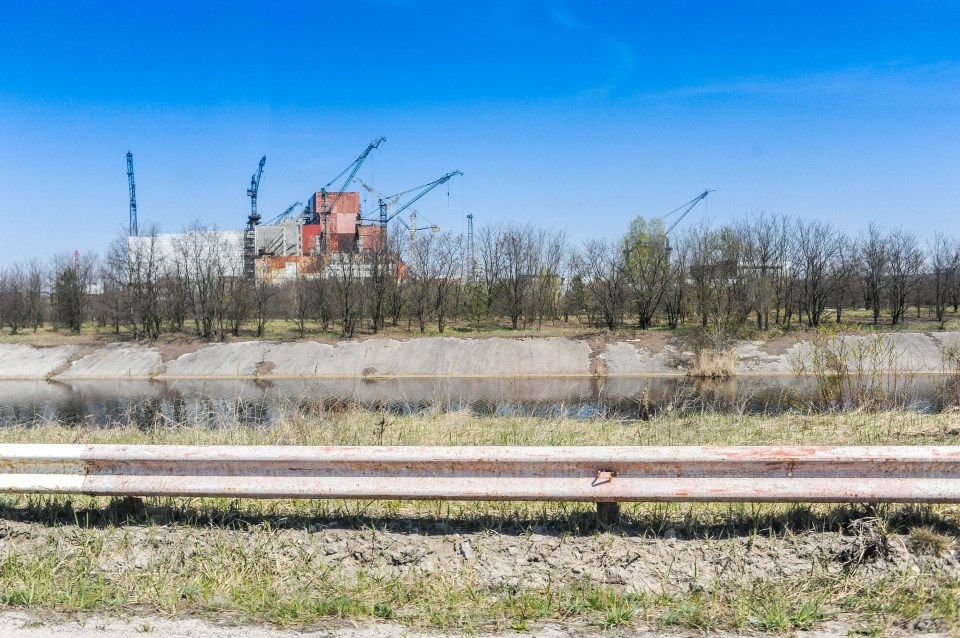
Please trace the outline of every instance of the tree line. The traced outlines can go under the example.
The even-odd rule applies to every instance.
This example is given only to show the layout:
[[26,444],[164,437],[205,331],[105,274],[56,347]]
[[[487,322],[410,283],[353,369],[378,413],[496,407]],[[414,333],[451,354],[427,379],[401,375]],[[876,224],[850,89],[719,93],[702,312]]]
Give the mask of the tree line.
[[382,251],[337,254],[318,261],[281,285],[243,279],[240,248],[215,230],[195,222],[165,246],[155,226],[134,241],[119,236],[102,255],[62,255],[45,262],[35,259],[0,268],[0,322],[13,334],[50,325],[73,333],[92,320],[102,329],[139,339],[155,339],[165,334],[187,334],[211,341],[244,334],[263,336],[270,321],[283,320],[300,336],[319,331],[349,336],[395,329],[418,333],[457,329],[540,329],[546,324],[565,324],[613,331],[694,326],[723,341],[750,329],[816,327],[828,321],[842,323],[850,311],[865,311],[872,325],[900,325],[913,312],[943,325],[960,304],[960,242],[939,232],[922,242],[914,232],[872,224],[857,234],[847,234],[828,222],[758,212],[726,225],[703,222],[667,236],[659,219],[635,218],[622,237],[594,239],[577,245],[559,230],[518,223],[480,227],[471,245],[463,234],[448,232],[409,234],[395,231]]

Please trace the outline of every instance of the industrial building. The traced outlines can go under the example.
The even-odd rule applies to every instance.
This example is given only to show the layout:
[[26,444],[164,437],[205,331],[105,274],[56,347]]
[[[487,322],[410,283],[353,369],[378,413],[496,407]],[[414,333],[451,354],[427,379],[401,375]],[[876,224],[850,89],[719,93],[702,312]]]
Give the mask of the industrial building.
[[[225,253],[236,254],[237,269],[229,276],[241,276],[246,280],[278,284],[301,277],[341,276],[347,271],[360,278],[369,276],[370,266],[364,256],[387,249],[387,224],[394,219],[412,234],[417,231],[414,214],[409,224],[399,215],[432,189],[463,173],[454,171],[426,184],[387,197],[355,176],[369,154],[386,139],[382,137],[372,141],[359,156],[319,191],[312,194],[303,208],[294,213],[302,204],[298,201],[272,220],[262,223],[257,208],[257,198],[267,156],[262,157],[247,190],[251,205],[245,231],[214,231],[218,245],[225,247]],[[196,233],[187,232],[179,235],[161,235],[154,240],[160,256],[171,259],[178,253],[196,252]],[[139,236],[132,152],[126,156],[130,206],[129,247],[141,250],[148,247],[147,238]],[[378,214],[365,219],[360,212],[360,192],[346,190],[356,181],[378,198]],[[340,186],[334,190],[328,190],[335,182]],[[433,225],[428,230],[436,231],[440,227]]]
[[[299,276],[309,276],[332,261],[340,263],[341,259],[331,259],[332,256],[348,253],[366,253],[383,249],[385,245],[385,228],[378,224],[364,224],[361,217],[359,192],[317,192],[310,196],[302,214],[283,218],[274,223],[253,225],[247,232],[252,232],[254,275],[258,281],[281,283]],[[327,258],[319,259],[323,254]]]

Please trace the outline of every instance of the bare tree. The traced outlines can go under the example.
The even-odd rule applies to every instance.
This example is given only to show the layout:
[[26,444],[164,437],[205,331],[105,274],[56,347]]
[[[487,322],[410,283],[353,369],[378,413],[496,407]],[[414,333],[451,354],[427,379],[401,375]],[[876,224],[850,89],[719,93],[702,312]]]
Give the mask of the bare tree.
[[312,298],[312,294],[316,289],[311,285],[311,281],[306,277],[304,273],[300,273],[286,286],[291,299],[292,316],[298,333],[301,338],[305,336],[306,330],[306,322],[316,301]]
[[564,258],[567,248],[566,237],[563,232],[551,229],[537,229],[535,242],[537,247],[535,255],[535,263],[531,264],[532,289],[528,302],[525,306],[525,322],[529,324],[535,321],[538,329],[542,327],[543,320],[548,317],[552,319],[557,317],[561,283],[564,276],[563,268],[566,263]]
[[664,307],[669,329],[676,329],[685,317],[688,292],[687,276],[688,272],[688,258],[689,246],[685,236],[680,235],[674,239],[671,254],[670,264],[664,294]]
[[832,275],[834,263],[841,248],[841,243],[838,233],[830,224],[812,220],[797,223],[797,273],[801,283],[801,304],[810,326],[820,326],[821,317],[828,301],[832,295],[836,280]]
[[129,325],[135,338],[145,337],[155,339],[161,335],[163,316],[164,279],[167,275],[165,258],[160,243],[158,227],[152,224],[144,234],[136,237],[121,236],[116,238],[108,251],[104,273],[110,281],[110,287],[121,294],[125,308],[121,321]]
[[619,243],[602,240],[593,240],[586,243],[574,266],[574,272],[586,284],[587,296],[587,306],[592,314],[609,330],[614,331],[623,323],[626,303],[628,298],[626,275]]
[[174,247],[175,259],[179,264],[178,269],[184,281],[189,310],[198,336],[204,339],[225,338],[225,323],[227,308],[227,279],[242,276],[242,252],[239,240],[196,222],[179,235]]
[[768,329],[772,312],[775,324],[780,324],[782,311],[785,305],[785,296],[790,275],[789,238],[795,223],[785,215],[771,214],[762,211],[746,219],[740,232],[746,239],[749,286],[758,329]]
[[660,305],[667,284],[669,272],[669,248],[661,219],[646,220],[640,216],[631,221],[629,230],[623,240],[626,278],[641,331],[649,328]]
[[255,325],[255,333],[257,337],[262,337],[275,299],[277,295],[275,286],[265,277],[255,277],[253,282],[251,282],[249,291],[250,295],[250,302]]
[[415,319],[420,333],[424,333],[435,304],[433,300],[436,260],[434,254],[438,243],[433,235],[429,235],[410,245],[407,262],[408,302],[408,323]]
[[503,246],[501,233],[490,226],[483,226],[477,234],[476,239],[478,251],[480,282],[482,284],[485,310],[484,316],[488,317],[493,313],[497,290],[500,285],[505,267]]
[[894,326],[903,320],[908,296],[918,284],[921,278],[923,263],[923,254],[917,244],[917,239],[914,233],[899,229],[889,235],[887,243],[889,274],[887,281],[887,294],[891,316],[891,322]]
[[525,312],[526,306],[530,301],[535,279],[539,272],[540,250],[536,229],[530,225],[508,224],[501,232],[499,241],[501,248],[503,270],[498,288],[498,294],[503,311],[510,321],[512,330],[517,330],[520,326],[520,320],[526,316]]
[[834,280],[833,287],[836,323],[841,323],[846,302],[855,296],[855,283],[859,259],[857,253],[857,242],[848,236],[844,234],[839,237],[839,249],[834,263],[832,276]]
[[434,315],[436,319],[439,333],[443,333],[446,327],[446,320],[449,313],[455,306],[453,297],[459,287],[462,274],[464,243],[464,236],[447,232],[435,237],[435,245],[430,252],[430,260],[429,273],[433,288]]
[[698,277],[706,282],[707,292],[705,296],[706,306],[707,326],[710,330],[714,348],[724,348],[743,325],[752,308],[748,292],[748,279],[745,275],[746,254],[748,253],[747,240],[738,230],[730,226],[724,226],[709,234],[708,243],[708,260],[698,265],[706,271]]
[[0,270],[0,321],[11,329],[11,335],[16,335],[30,320],[30,306],[27,293],[27,278],[25,270],[21,264],[13,264]]
[[357,253],[351,250],[345,252],[333,253],[328,256],[329,261],[326,265],[323,273],[332,283],[331,290],[336,303],[341,325],[341,334],[345,337],[352,337],[361,323],[364,301],[364,293],[363,282],[367,265]]
[[858,274],[864,294],[865,303],[872,311],[873,325],[878,325],[882,306],[884,287],[889,267],[888,243],[883,230],[879,225],[871,223],[865,232],[861,234],[858,240]]
[[716,266],[715,231],[710,227],[709,222],[705,221],[688,231],[689,261],[692,301],[696,312],[700,319],[702,327],[707,327],[713,293],[713,280],[712,273]]
[[87,317],[94,277],[98,268],[96,256],[87,254],[82,257],[76,253],[72,256],[66,254],[54,258],[53,279],[51,290],[51,301],[57,326],[65,327],[75,334],[79,334]]
[[29,322],[34,333],[44,322],[44,293],[46,288],[45,283],[48,278],[47,267],[38,259],[34,258],[29,260],[25,268],[25,286],[29,316]]
[[960,267],[960,252],[956,241],[937,231],[932,240],[928,242],[929,263],[932,282],[932,299],[935,316],[942,330],[945,323],[945,316],[952,284]]

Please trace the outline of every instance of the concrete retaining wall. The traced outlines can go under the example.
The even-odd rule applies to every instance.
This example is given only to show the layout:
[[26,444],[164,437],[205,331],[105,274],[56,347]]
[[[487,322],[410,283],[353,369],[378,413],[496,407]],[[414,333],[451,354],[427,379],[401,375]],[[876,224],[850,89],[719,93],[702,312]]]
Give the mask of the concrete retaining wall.
[[[109,344],[81,357],[78,345],[41,348],[24,345],[0,344],[0,379],[62,379],[66,381],[106,379],[313,379],[336,378],[359,379],[429,377],[495,378],[684,375],[692,354],[667,344],[654,353],[639,340],[608,343],[595,352],[585,340],[561,338],[494,338],[460,339],[446,336],[405,340],[381,339],[338,343],[250,341],[207,345],[165,363],[158,348],[136,344]],[[892,333],[882,336],[894,351],[898,370],[928,373],[944,372],[944,360],[960,346],[960,333]],[[795,362],[804,359],[811,347],[808,342],[799,342],[773,353],[761,342],[744,342],[737,346],[736,374],[792,374]],[[847,337],[850,344],[875,337]]]

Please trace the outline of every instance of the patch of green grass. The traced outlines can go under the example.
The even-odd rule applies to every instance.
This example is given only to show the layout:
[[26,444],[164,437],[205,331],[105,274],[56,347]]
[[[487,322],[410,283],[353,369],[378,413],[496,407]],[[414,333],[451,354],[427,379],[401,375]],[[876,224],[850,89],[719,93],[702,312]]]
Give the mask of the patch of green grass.
[[921,526],[910,529],[909,538],[911,548],[915,553],[924,554],[940,555],[952,547],[954,540],[952,537],[939,533],[930,526]]

